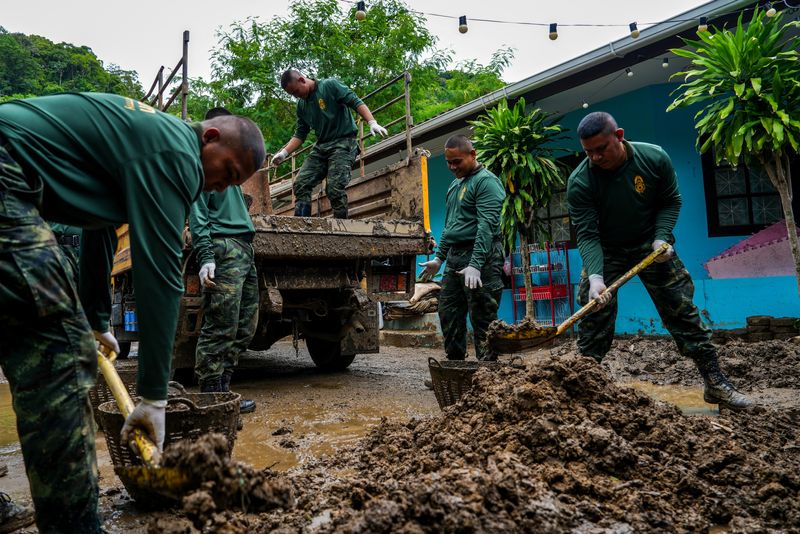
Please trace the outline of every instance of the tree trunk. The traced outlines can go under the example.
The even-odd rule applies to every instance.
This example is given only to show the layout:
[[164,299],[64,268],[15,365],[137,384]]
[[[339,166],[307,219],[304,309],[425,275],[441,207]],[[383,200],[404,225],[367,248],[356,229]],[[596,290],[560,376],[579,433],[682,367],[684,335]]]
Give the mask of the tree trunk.
[[524,278],[526,318],[535,319],[535,302],[533,299],[530,262],[530,254],[528,248],[528,244],[527,237],[524,232],[520,232],[519,236],[520,240],[520,254],[523,273]]
[[798,293],[800,296],[800,247],[798,243],[797,229],[792,208],[792,195],[789,182],[791,178],[789,166],[788,158],[784,161],[786,166],[782,165],[782,154],[775,154],[772,162],[764,162],[764,167],[780,196],[782,206],[787,230],[788,238],[794,262],[798,289]]

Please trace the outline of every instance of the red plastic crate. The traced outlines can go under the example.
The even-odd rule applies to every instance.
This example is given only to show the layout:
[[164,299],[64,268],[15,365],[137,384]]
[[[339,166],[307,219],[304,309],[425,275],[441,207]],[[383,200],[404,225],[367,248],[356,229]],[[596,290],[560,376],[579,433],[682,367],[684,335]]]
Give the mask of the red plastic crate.
[[[532,287],[532,292],[533,300],[547,300],[567,297],[567,284],[558,284],[551,286],[545,285]],[[522,301],[526,300],[525,287],[519,287],[519,296],[518,301]]]

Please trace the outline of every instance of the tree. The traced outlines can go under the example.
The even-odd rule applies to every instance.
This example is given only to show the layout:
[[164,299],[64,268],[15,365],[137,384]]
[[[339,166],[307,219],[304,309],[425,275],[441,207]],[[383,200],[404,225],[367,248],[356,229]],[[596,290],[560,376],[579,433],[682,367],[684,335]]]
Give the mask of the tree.
[[780,197],[800,290],[800,251],[792,205],[790,154],[797,154],[800,143],[800,65],[798,49],[800,38],[792,29],[800,27],[798,22],[781,23],[782,13],[770,18],[764,11],[756,8],[746,29],[740,14],[735,32],[724,28],[698,34],[700,41],[683,40],[690,49],[672,49],[675,54],[692,60],[690,70],[674,74],[685,78],[678,90],[683,92],[668,106],[668,111],[681,107],[704,104],[695,116],[695,126],[699,134],[697,144],[701,153],[713,148],[717,164],[724,158],[734,166],[741,160],[747,163],[756,162],[764,168]]
[[526,294],[526,317],[534,319],[534,303],[532,296],[530,265],[530,257],[528,253],[528,236],[533,230],[540,235],[547,235],[547,229],[541,220],[536,217],[536,210],[548,204],[556,188],[563,185],[563,174],[555,160],[555,153],[561,150],[556,147],[556,141],[563,139],[563,129],[551,115],[537,108],[528,113],[524,98],[520,98],[511,109],[505,99],[492,109],[471,123],[474,128],[473,140],[479,160],[504,182],[506,194],[501,213],[501,232],[506,250],[512,250],[519,238]]

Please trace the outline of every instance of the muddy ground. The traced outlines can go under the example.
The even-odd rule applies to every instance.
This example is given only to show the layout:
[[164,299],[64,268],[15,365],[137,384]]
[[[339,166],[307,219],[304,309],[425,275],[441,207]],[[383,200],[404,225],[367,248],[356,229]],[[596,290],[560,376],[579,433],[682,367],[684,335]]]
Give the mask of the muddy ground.
[[[462,404],[440,413],[431,392],[422,386],[428,356],[439,356],[438,350],[384,348],[383,354],[359,357],[348,374],[318,375],[306,358],[295,359],[290,346],[281,346],[268,372],[248,372],[235,386],[260,403],[256,413],[245,417],[245,428],[234,450],[234,463],[215,457],[213,443],[198,444],[211,464],[204,486],[184,499],[183,511],[146,515],[137,512],[106,465],[102,482],[102,506],[111,532],[246,532],[275,530],[287,532],[572,531],[584,532],[685,531],[753,531],[800,532],[800,446],[798,442],[800,347],[784,342],[722,345],[723,369],[746,391],[768,406],[743,414],[716,410],[706,404],[705,415],[687,415],[671,404],[660,402],[620,383],[667,385],[655,393],[686,391],[701,397],[700,380],[692,366],[677,355],[667,339],[619,339],[602,366],[573,354],[571,343],[524,356],[528,369],[476,374],[476,385]],[[174,461],[187,462],[185,453]]]

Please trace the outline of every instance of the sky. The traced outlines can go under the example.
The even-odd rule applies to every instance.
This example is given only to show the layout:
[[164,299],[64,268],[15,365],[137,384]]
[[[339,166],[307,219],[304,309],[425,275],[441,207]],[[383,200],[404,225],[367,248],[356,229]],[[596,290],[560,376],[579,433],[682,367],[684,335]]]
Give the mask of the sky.
[[[145,9],[130,3],[111,0],[0,0],[0,23],[7,31],[41,35],[53,41],[89,46],[105,64],[115,63],[125,70],[136,70],[146,90],[162,64],[170,70],[180,58],[183,30],[190,30],[189,57],[189,76],[209,79],[211,70],[210,52],[217,44],[217,31],[252,16],[266,21],[275,16],[286,16],[290,2],[271,0],[173,0],[151,4]],[[452,49],[456,61],[474,59],[483,64],[488,62],[493,52],[505,45],[516,49],[514,63],[503,73],[503,79],[510,84],[627,35],[629,22],[637,21],[640,29],[704,4],[707,0],[607,0],[600,2],[593,0],[497,0],[490,2],[483,0],[405,0],[412,10],[455,17],[467,15],[469,31],[465,34],[458,33],[458,20],[427,15],[427,27],[438,39],[438,47]],[[559,23],[559,37],[555,42],[548,39],[548,28],[521,24],[506,24],[472,21],[479,18],[518,22]],[[601,27],[568,27],[567,24],[610,24],[621,26]],[[341,1],[344,10],[352,4]]]

